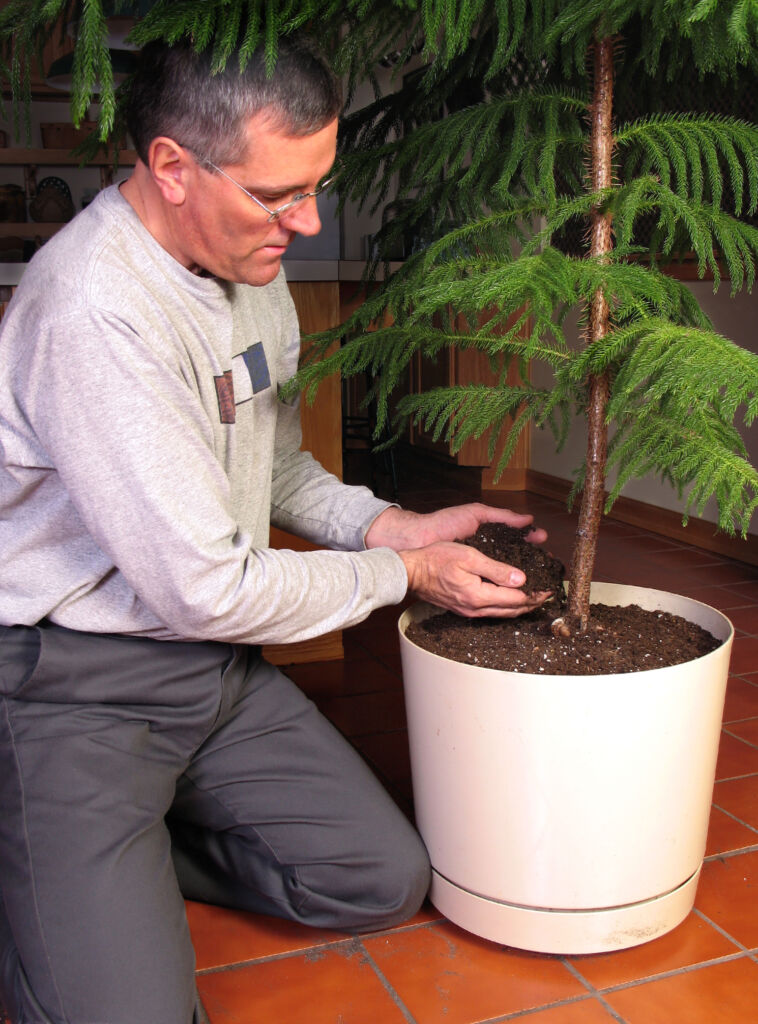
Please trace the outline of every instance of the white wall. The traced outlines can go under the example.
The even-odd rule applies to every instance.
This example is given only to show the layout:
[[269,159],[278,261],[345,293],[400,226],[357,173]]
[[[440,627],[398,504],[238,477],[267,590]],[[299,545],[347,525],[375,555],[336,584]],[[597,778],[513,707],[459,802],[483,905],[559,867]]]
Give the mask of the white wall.
[[[711,282],[696,282],[688,285],[718,331],[750,351],[758,353],[758,288],[754,289],[753,294],[741,293],[732,299],[729,295],[729,281],[723,283],[715,295]],[[556,453],[552,433],[532,428],[531,445],[531,468],[563,479],[573,479],[573,472],[581,463],[584,456],[584,421],[576,422],[573,426],[564,448],[560,453]],[[684,505],[672,487],[652,477],[630,482],[623,491],[623,495],[670,510],[683,511]],[[752,465],[758,465],[758,422],[750,428],[742,430]],[[541,386],[549,386],[551,378],[547,368],[534,364],[532,378],[534,383]],[[710,503],[701,517],[711,522],[717,522],[718,517],[715,503]],[[573,339],[572,344],[578,344],[576,324],[567,326],[567,335]],[[758,535],[758,516],[754,516],[749,533]]]

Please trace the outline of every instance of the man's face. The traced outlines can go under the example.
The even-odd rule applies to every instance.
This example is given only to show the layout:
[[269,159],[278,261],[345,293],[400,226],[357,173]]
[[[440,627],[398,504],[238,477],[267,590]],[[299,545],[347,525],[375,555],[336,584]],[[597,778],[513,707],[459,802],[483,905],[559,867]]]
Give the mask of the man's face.
[[[225,280],[253,285],[266,285],[278,275],[282,256],[297,234],[309,236],[319,233],[321,226],[314,197],[301,201],[270,223],[266,212],[229,179],[194,162],[186,184],[186,200],[176,211],[173,253],[185,266],[196,271],[205,271]],[[299,193],[312,192],[332,168],[336,153],[337,119],[310,136],[293,136],[272,127],[263,112],[250,120],[247,131],[248,147],[244,162],[224,165],[222,170],[272,210],[286,203]]]

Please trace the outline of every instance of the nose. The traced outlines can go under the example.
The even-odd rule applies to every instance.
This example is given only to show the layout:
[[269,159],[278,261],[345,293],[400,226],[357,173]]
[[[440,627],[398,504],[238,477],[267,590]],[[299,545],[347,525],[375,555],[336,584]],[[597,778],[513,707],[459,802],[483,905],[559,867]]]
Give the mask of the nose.
[[310,197],[296,204],[279,217],[280,222],[284,221],[289,229],[305,236],[312,236],[318,234],[322,225],[318,210],[316,197]]

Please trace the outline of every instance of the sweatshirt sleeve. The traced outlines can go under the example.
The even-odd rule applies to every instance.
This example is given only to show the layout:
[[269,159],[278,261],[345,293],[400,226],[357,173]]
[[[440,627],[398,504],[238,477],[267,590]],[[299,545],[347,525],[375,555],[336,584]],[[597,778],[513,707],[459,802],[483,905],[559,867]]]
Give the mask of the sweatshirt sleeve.
[[[49,488],[67,532],[80,538],[75,557],[83,561],[79,592],[66,595],[76,623],[77,600],[89,609],[89,624],[72,628],[110,628],[108,597],[121,577],[133,591],[133,621],[144,622],[139,609],[147,609],[158,623],[158,636],[251,643],[297,642],[362,620],[375,608],[402,600],[408,583],[401,559],[392,550],[295,552],[256,547],[232,515],[228,479],[216,457],[204,408],[175,367],[116,317],[90,310],[84,315],[71,315],[35,332],[35,345],[18,371],[24,375],[24,414],[42,445]],[[320,523],[311,536],[332,540],[323,522],[346,489],[305,457],[292,454],[292,461],[283,458],[276,485],[281,521],[305,523],[311,512]],[[344,524],[333,535],[346,549],[354,546],[382,505],[361,493],[340,517]],[[293,427],[287,414],[282,432],[284,448],[291,448]],[[289,490],[299,482],[309,496],[295,501]],[[55,475],[63,486],[56,490]]]

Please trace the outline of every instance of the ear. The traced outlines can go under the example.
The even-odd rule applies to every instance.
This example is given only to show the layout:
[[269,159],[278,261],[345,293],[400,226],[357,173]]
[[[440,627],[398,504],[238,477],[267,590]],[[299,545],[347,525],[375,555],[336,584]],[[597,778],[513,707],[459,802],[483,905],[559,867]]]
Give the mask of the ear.
[[185,191],[187,179],[194,163],[188,152],[168,137],[156,137],[150,144],[148,155],[150,172],[165,201],[173,205],[181,205],[185,200]]

